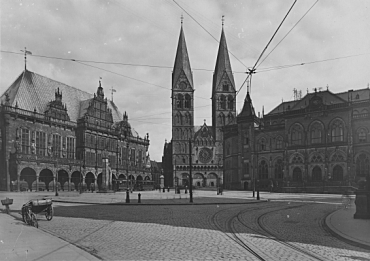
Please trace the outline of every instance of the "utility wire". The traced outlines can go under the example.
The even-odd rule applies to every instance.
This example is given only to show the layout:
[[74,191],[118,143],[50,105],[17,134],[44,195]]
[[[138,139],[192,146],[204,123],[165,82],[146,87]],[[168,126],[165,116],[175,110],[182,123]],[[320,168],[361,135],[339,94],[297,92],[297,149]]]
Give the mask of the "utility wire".
[[351,55],[339,57],[326,59],[314,61],[287,65],[272,67],[263,68],[257,71],[258,73],[271,71],[273,70],[277,70],[289,68],[299,66],[311,64],[319,63],[323,62],[336,60],[343,59],[360,56],[365,55],[369,55],[370,53],[363,53],[361,54]]
[[257,68],[264,62],[267,58],[279,45],[289,34],[298,24],[308,13],[318,2],[320,0],[317,0],[306,12],[295,24],[275,46],[265,57],[258,65]]
[[[219,41],[204,27],[191,15],[181,6],[174,0],[172,1],[176,3],[176,5],[177,5],[189,16],[204,30],[216,41],[219,43]],[[230,54],[246,68],[247,66],[231,52],[232,51],[227,50]]]
[[[247,78],[243,83],[239,89],[238,90],[236,94],[237,95],[238,95],[240,91],[251,74],[255,73],[256,67],[259,61],[262,57],[268,47],[274,38],[280,28],[290,12],[296,3],[298,1],[296,0],[294,2],[283,19],[267,44],[260,55],[253,67],[248,69],[249,70]],[[251,91],[251,87],[250,85],[250,89]]]
[[[55,59],[60,60],[77,62],[88,63],[104,64],[109,65],[121,65],[125,66],[142,67],[158,68],[165,69],[173,69],[173,67],[169,66],[154,65],[142,64],[123,63],[119,62],[96,61],[92,60],[84,60],[69,58],[65,58],[49,56],[41,55],[33,55],[31,56],[37,57],[51,59]],[[199,68],[192,68],[192,70],[197,71],[207,71],[212,72],[215,71],[211,69]],[[24,55],[24,53],[23,53],[1,50],[1,52],[19,55]],[[246,73],[244,72],[236,71],[232,71],[232,73]]]

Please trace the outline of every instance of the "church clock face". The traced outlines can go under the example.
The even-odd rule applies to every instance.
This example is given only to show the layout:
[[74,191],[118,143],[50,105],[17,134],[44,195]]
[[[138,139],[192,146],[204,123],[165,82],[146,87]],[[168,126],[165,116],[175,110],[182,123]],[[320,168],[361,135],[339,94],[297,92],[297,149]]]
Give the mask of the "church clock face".
[[211,149],[207,148],[204,148],[200,149],[199,153],[198,158],[201,163],[206,163],[210,162],[210,161],[212,158],[213,157]]

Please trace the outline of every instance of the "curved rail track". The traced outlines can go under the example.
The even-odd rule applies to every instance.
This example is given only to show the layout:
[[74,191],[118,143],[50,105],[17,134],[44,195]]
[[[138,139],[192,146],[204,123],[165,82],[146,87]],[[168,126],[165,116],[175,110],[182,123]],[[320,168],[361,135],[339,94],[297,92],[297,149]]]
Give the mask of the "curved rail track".
[[[307,257],[307,260],[315,260],[326,261],[327,259],[312,253],[293,244],[287,242],[282,238],[268,230],[264,224],[263,219],[268,215],[274,212],[306,206],[308,204],[299,204],[301,205],[294,206],[284,207],[272,205],[261,207],[248,208],[247,210],[241,210],[227,218],[225,224],[220,224],[217,219],[221,215],[225,213],[230,212],[231,209],[235,209],[236,206],[225,209],[219,211],[215,213],[211,216],[210,221],[218,230],[224,233],[227,237],[246,250],[259,260],[271,260],[271,256],[270,258],[255,246],[250,243],[246,242],[243,238],[239,236],[240,232],[235,227],[236,223],[242,226],[248,230],[255,233],[266,237],[266,239],[272,240],[286,248],[288,248],[302,255]],[[249,224],[243,219],[243,215],[248,212],[256,210],[267,210],[272,208],[272,210],[265,212],[257,217],[256,224],[259,226],[256,228]]]

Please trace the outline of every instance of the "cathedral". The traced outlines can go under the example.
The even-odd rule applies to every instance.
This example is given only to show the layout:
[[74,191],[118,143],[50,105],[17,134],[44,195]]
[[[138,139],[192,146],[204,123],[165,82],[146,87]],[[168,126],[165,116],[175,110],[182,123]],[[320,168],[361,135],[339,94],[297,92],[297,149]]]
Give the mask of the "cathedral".
[[165,142],[162,161],[165,186],[188,186],[190,172],[193,179],[192,185],[196,188],[203,187],[222,187],[226,189],[245,190],[266,190],[280,192],[297,192],[336,193],[355,189],[361,186],[370,170],[370,92],[369,87],[362,89],[336,93],[320,88],[303,96],[296,97],[293,101],[283,102],[266,115],[256,115],[250,94],[248,89],[241,112],[236,116],[236,91],[224,31],[222,27],[212,86],[212,127],[205,123],[201,126],[194,126],[194,83],[183,28],[181,27],[172,77],[172,141]]
[[[222,27],[221,35],[215,68],[213,76],[212,93],[212,126],[208,126],[205,122],[200,126],[194,126],[194,85],[189,56],[187,49],[183,27],[181,26],[175,61],[172,76],[172,139],[170,143],[165,142],[162,162],[165,180],[165,186],[189,186],[190,162],[189,152],[192,154],[192,170],[193,186],[198,187],[218,187],[222,185],[224,179],[223,174],[223,134],[222,129],[224,125],[229,124],[235,121],[236,113],[236,97],[235,84],[230,62],[224,31]],[[188,145],[190,140],[191,146]]]

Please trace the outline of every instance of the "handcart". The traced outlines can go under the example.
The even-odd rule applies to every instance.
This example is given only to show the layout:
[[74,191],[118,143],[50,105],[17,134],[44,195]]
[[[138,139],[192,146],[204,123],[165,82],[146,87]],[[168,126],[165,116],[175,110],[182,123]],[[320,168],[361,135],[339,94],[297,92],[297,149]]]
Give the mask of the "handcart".
[[35,200],[31,200],[26,203],[22,206],[22,218],[24,222],[28,224],[33,226],[38,227],[38,224],[37,219],[35,214],[38,214],[44,212],[46,218],[49,222],[53,217],[53,212],[54,212],[52,204],[52,199],[37,199]]

